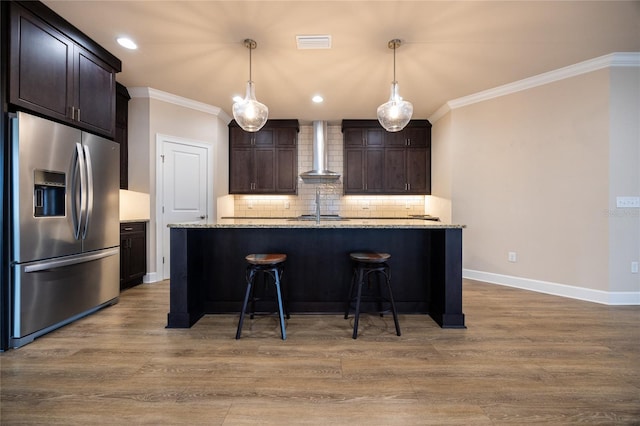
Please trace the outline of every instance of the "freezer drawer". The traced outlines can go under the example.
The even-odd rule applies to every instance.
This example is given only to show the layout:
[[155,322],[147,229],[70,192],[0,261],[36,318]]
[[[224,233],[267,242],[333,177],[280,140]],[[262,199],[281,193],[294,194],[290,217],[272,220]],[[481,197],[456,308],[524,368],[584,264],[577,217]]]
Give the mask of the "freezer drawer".
[[40,335],[107,304],[114,303],[119,296],[119,247],[109,249],[37,262],[13,265],[13,306],[12,346],[16,347],[27,343]]

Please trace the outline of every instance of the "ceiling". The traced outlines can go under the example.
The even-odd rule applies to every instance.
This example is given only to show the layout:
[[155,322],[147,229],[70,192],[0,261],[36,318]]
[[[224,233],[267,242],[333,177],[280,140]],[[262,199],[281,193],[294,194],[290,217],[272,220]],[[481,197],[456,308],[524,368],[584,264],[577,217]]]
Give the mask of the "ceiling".
[[[252,76],[256,86],[256,99],[269,106],[269,118],[297,118],[304,123],[312,120],[375,119],[377,106],[387,101],[393,74],[393,51],[386,46],[389,40],[399,38],[404,43],[396,52],[396,75],[402,96],[414,104],[414,118],[427,118],[447,101],[614,52],[640,51],[640,1],[504,1],[241,1],[60,1],[44,0],[45,4],[118,57],[124,66],[117,80],[128,87],[148,87],[218,107],[231,116],[232,96],[244,93],[249,74],[249,50],[242,44],[245,37],[257,40],[257,47],[252,53]],[[296,35],[314,35],[331,34],[332,49],[300,50],[296,48]],[[140,47],[133,52],[120,47],[114,39],[122,34],[133,38]],[[313,104],[310,97],[320,93],[326,100],[321,104]]]

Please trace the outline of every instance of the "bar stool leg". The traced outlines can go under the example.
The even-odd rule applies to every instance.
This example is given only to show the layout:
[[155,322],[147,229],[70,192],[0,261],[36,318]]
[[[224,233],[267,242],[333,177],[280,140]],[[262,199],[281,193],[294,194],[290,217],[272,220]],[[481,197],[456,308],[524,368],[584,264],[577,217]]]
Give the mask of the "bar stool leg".
[[252,293],[253,285],[253,281],[255,274],[255,270],[252,268],[248,268],[247,279],[247,286],[244,299],[239,321],[236,335],[236,339],[240,339],[242,329],[246,310],[248,305],[250,296]]
[[354,286],[356,282],[357,274],[356,269],[354,269],[352,274],[352,278],[350,284],[349,290],[346,298],[344,319],[348,319],[349,311],[351,306],[351,302],[353,295]]
[[357,289],[356,304],[355,309],[354,326],[352,338],[357,340],[359,318],[360,312],[360,306],[362,290],[362,286],[364,282],[364,272],[362,268],[358,268],[357,275],[357,283],[356,281]]
[[274,271],[275,284],[276,288],[278,303],[278,309],[280,322],[281,334],[282,340],[286,340],[285,320],[284,318],[285,316],[283,304],[283,300],[281,292],[281,286],[280,282],[281,272],[279,268],[275,268]]
[[394,322],[397,336],[401,336],[401,330],[400,332],[399,322],[397,317],[397,313],[394,300],[393,297],[390,280],[390,271],[386,270],[384,274],[386,278],[386,282],[389,295],[389,299],[391,306]]

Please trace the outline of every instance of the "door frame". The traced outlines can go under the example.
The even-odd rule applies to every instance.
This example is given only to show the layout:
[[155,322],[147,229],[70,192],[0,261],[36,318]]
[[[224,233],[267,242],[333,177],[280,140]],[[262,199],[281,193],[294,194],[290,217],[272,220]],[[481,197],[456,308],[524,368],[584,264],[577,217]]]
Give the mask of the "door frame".
[[166,225],[163,211],[164,199],[164,163],[163,159],[165,142],[203,148],[207,151],[207,191],[206,214],[206,223],[213,223],[216,216],[214,208],[214,181],[213,177],[214,149],[212,143],[186,138],[157,133],[156,136],[156,200],[155,204],[156,230],[155,234],[156,240],[156,267],[157,281],[165,280],[171,278],[168,276],[164,277],[164,271],[163,258],[165,254],[164,249],[163,238],[164,232],[169,232]]

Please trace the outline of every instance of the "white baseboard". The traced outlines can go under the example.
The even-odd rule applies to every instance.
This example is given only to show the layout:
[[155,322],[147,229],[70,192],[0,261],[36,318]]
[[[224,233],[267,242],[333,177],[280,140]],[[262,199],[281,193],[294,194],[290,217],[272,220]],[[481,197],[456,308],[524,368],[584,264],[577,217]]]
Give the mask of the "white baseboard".
[[151,283],[155,282],[162,281],[159,277],[159,275],[155,272],[152,272],[145,274],[143,278],[143,283]]
[[469,279],[475,280],[543,293],[575,299],[608,305],[640,305],[640,292],[609,292],[578,287],[555,283],[486,272],[467,269],[463,269],[463,277]]

